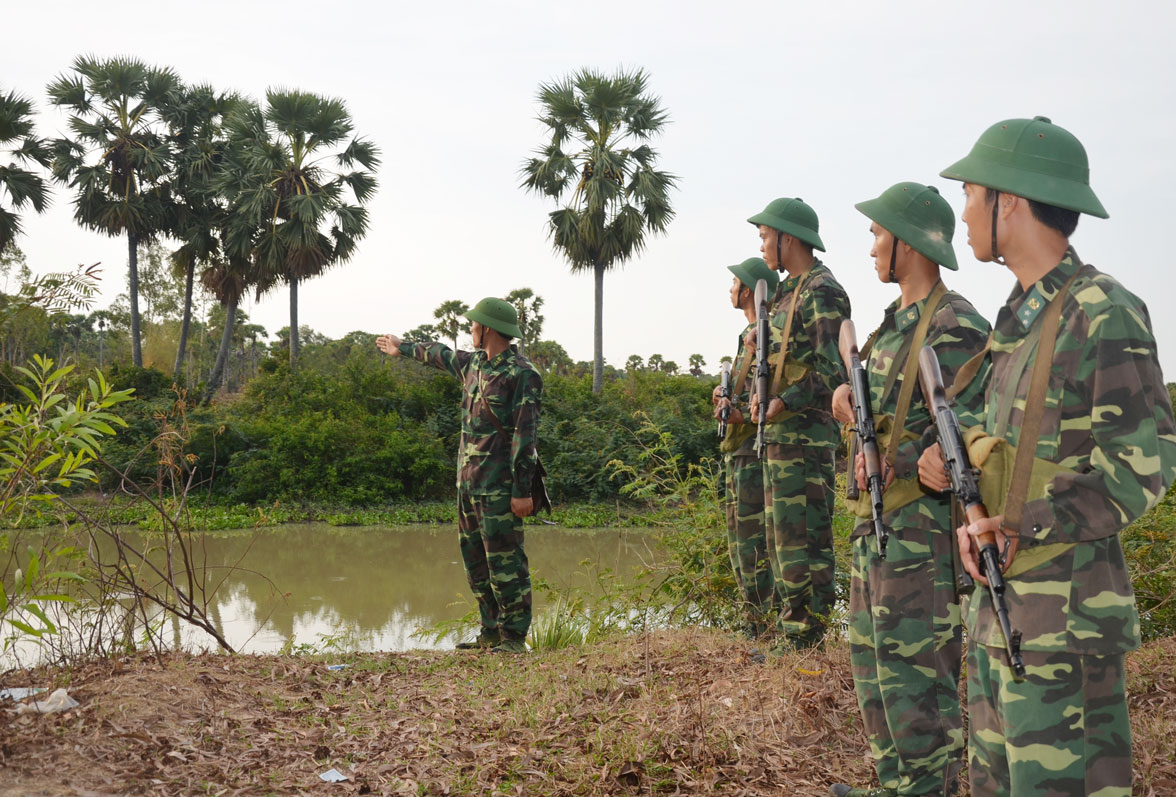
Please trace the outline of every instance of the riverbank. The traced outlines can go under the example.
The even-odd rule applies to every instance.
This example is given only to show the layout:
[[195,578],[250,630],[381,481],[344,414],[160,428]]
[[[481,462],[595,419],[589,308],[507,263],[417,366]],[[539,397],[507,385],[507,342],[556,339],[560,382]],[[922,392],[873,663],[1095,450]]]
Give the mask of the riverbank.
[[[346,654],[332,657],[169,655],[161,662],[139,656],[62,671],[8,673],[0,686],[66,687],[81,706],[63,714],[19,717],[0,712],[0,795],[289,793],[327,788],[318,775],[333,768],[351,779],[330,788],[344,794],[642,794],[821,795],[832,781],[868,782],[872,774],[852,687],[847,645],[837,642],[829,650],[759,662],[750,644],[725,633],[698,631],[665,631],[521,657],[458,653]],[[1176,743],[1169,727],[1176,713],[1175,638],[1150,643],[1128,657],[1128,682],[1135,747],[1136,795],[1161,795],[1176,792]]]
[[[299,504],[279,501],[267,504],[241,504],[194,495],[189,495],[184,507],[191,528],[200,531],[224,531],[294,523],[322,522],[334,526],[397,526],[420,523],[457,525],[457,500],[405,502],[362,508],[311,503]],[[611,502],[574,502],[554,507],[552,512],[525,519],[526,524],[548,524],[571,528],[644,528],[660,524],[659,513],[642,504],[615,501]],[[84,516],[97,517],[110,524],[139,527],[148,530],[161,528],[161,515],[156,506],[141,498],[110,496],[90,492],[62,498],[69,508],[62,515],[68,523],[76,523]],[[36,516],[29,514],[18,525],[19,529],[59,526],[62,518],[52,515]],[[173,505],[161,499],[170,517],[174,512]]]

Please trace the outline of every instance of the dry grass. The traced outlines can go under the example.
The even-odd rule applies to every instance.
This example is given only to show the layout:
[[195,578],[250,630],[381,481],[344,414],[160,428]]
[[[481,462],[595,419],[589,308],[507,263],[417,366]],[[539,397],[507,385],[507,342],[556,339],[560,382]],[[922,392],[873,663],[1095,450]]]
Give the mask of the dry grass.
[[[588,794],[820,795],[831,781],[867,783],[872,777],[854,698],[846,648],[756,663],[747,644],[718,633],[678,631],[614,640],[585,648],[517,657],[454,653],[356,654],[329,661],[292,657],[171,656],[161,664],[148,660],[97,664],[68,673],[41,673],[36,683],[66,687],[83,705],[63,715],[18,718],[0,711],[0,794],[255,794],[334,790],[340,793],[577,795]],[[1164,640],[1129,658],[1136,746],[1137,794],[1167,794],[1176,788],[1176,758],[1170,726],[1176,705],[1176,682],[1169,669],[1176,640]],[[317,774],[333,767],[351,776],[349,783],[326,786]],[[29,678],[9,674],[2,685],[29,685]],[[349,664],[339,672],[325,669],[335,661]]]

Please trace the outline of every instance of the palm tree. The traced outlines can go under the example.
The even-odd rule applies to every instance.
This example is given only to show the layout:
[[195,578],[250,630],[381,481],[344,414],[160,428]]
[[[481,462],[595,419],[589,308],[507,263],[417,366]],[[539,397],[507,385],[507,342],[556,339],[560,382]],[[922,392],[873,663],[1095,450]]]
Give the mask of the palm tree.
[[182,242],[171,258],[173,266],[182,273],[184,284],[183,312],[173,378],[178,380],[186,352],[191,322],[194,277],[198,265],[212,266],[221,255],[221,239],[229,222],[227,204],[216,185],[228,145],[223,125],[225,117],[236,107],[240,97],[232,93],[218,93],[209,85],[200,85],[184,89],[179,101],[167,109],[166,119],[176,150],[174,176],[176,203],[175,237]]
[[52,169],[55,180],[76,190],[74,219],[82,226],[114,236],[127,236],[132,348],[133,364],[142,366],[139,311],[137,254],[139,244],[148,242],[170,227],[172,211],[169,182],[173,154],[160,122],[162,112],[177,101],[182,85],[177,73],[167,68],[150,67],[136,59],[119,57],[101,61],[89,56],[78,56],[73,63],[74,75],[60,75],[47,89],[51,102],[70,111],[69,127],[75,137],[54,140]]
[[468,305],[459,300],[447,300],[434,310],[434,318],[438,320],[435,326],[437,331],[453,340],[453,348],[457,350],[457,337],[460,332],[469,332],[472,324],[463,317],[469,309]]
[[544,316],[539,312],[544,302],[543,298],[534,294],[531,288],[519,288],[506,295],[505,300],[514,306],[518,315],[518,323],[522,336],[518,342],[519,354],[525,354],[527,349],[540,340]]
[[401,336],[404,341],[411,342],[431,342],[436,341],[441,332],[433,324],[422,324],[406,332]]
[[[290,288],[290,363],[296,367],[299,349],[297,304],[299,282],[320,275],[329,267],[349,260],[368,227],[368,213],[363,206],[373,195],[377,184],[373,172],[379,163],[378,149],[369,141],[355,137],[339,149],[354,129],[343,101],[294,90],[268,90],[264,109],[252,103],[243,103],[227,118],[230,135],[242,144],[244,170],[232,188],[230,210],[263,227],[253,244],[257,255],[258,277],[256,288],[258,296],[284,283]],[[355,204],[346,202],[345,190],[349,188]],[[322,162],[332,158],[339,172]]]
[[38,164],[47,168],[52,163],[46,140],[35,137],[32,118],[33,106],[30,100],[13,91],[6,94],[0,94],[0,147],[13,158],[7,165],[0,164],[0,253],[4,252],[21,231],[20,216],[15,211],[29,205],[39,214],[48,206],[48,191],[41,176],[22,167],[18,162],[27,165]]
[[202,403],[206,406],[220,387],[233,340],[234,328],[239,300],[251,286],[251,262],[232,259],[218,262],[206,268],[201,275],[201,282],[225,308],[225,321],[217,356],[213,369],[205,388]]
[[650,355],[647,361],[648,368],[653,371],[657,371],[662,370],[664,363],[664,359],[661,354],[657,353]]
[[642,370],[644,366],[643,360],[640,355],[633,354],[629,356],[628,360],[626,362],[625,367],[626,371],[633,371]]
[[590,269],[595,279],[595,297],[593,392],[600,392],[603,383],[602,320],[604,272],[625,262],[644,248],[647,234],[663,232],[674,214],[668,197],[677,177],[655,168],[657,154],[647,143],[662,131],[669,119],[656,96],[647,93],[648,76],[641,70],[605,75],[586,68],[563,80],[541,84],[537,95],[542,110],[539,118],[550,130],[550,143],[538,148],[522,168],[523,188],[557,199],[564,206],[549,214],[549,232],[556,250],[564,254],[574,274]]
[[703,355],[696,353],[689,356],[689,361],[690,373],[696,377],[702,375],[702,367],[705,366],[705,361]]

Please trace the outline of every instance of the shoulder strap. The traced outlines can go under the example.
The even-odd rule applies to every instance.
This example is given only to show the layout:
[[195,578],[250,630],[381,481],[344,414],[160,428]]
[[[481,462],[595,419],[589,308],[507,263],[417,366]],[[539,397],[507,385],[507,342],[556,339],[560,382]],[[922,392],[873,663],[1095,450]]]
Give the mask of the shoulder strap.
[[[1002,525],[1018,533],[1030,483],[1029,476],[1033,466],[1044,410],[1044,402],[1047,390],[1063,303],[1078,276],[1089,269],[1079,262],[1079,267],[1050,302],[1043,314],[1039,344],[1033,369],[1020,432],[1008,496],[1005,502]],[[1015,392],[1016,385],[1009,385],[1008,392]]]
[[750,370],[753,358],[747,346],[743,344],[743,349],[742,358],[740,362],[735,380],[732,384],[732,388],[734,392],[738,392],[742,387]]
[[792,294],[792,299],[786,319],[779,355],[779,359],[776,364],[776,369],[769,395],[774,396],[778,394],[783,375],[785,362],[788,351],[792,326],[796,308],[800,300],[800,292],[815,265],[800,276]]
[[[893,467],[897,448],[902,436],[915,387],[918,382],[918,357],[921,350],[932,319],[939,309],[940,304],[946,293],[946,285],[940,280],[928,298],[924,306],[924,311],[917,325],[913,336],[905,342],[907,353],[903,375],[903,383],[900,389],[895,411],[891,438],[885,453],[885,460]],[[888,382],[897,371],[892,362]],[[883,397],[884,402],[889,393],[888,388]]]

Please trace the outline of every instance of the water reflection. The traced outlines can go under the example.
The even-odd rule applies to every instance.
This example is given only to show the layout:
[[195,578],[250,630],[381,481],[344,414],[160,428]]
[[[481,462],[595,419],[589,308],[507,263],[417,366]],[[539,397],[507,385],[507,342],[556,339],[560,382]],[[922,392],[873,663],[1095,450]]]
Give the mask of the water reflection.
[[[459,557],[456,528],[445,526],[367,527],[333,527],[322,524],[294,524],[258,530],[208,534],[203,540],[201,553],[209,565],[209,586],[217,587],[210,613],[228,640],[239,652],[276,652],[288,644],[322,646],[326,639],[337,639],[343,649],[399,651],[414,648],[451,647],[454,640],[434,641],[411,636],[415,630],[462,617],[474,606]],[[557,588],[592,589],[596,572],[608,568],[624,582],[655,555],[650,535],[614,530],[575,531],[540,525],[528,525],[525,543],[534,578],[542,578]],[[216,645],[200,631],[172,622],[167,633],[170,642],[194,650]],[[536,618],[545,610],[544,595],[536,593]],[[138,533],[127,534],[136,547],[147,542]]]

